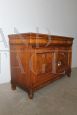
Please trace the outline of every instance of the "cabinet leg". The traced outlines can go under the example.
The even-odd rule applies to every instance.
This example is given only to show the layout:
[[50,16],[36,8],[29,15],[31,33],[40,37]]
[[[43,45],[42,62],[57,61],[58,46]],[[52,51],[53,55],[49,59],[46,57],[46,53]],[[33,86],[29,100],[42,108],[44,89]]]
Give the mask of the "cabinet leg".
[[68,77],[71,77],[71,69],[68,69],[68,71],[66,73]]
[[28,95],[29,99],[33,99],[33,91],[31,89],[28,93]]
[[11,86],[12,90],[16,90],[16,85],[15,84],[11,84]]
[[71,73],[67,73],[67,76],[70,77],[71,77]]

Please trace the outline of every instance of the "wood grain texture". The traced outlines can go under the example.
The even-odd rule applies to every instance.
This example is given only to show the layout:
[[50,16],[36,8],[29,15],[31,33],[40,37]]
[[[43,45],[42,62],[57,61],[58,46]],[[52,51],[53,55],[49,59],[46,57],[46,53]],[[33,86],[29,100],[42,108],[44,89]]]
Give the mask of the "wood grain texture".
[[51,35],[44,34],[30,33],[23,33],[21,34],[13,34],[8,36],[9,38],[10,50],[10,54],[11,72],[11,81],[12,89],[16,89],[16,86],[18,86],[22,88],[27,91],[30,99],[33,98],[33,93],[38,89],[45,86],[46,85],[54,81],[55,80],[60,78],[65,75],[69,76],[71,75],[71,71],[72,53],[72,49],[73,39],[72,37],[68,37]]

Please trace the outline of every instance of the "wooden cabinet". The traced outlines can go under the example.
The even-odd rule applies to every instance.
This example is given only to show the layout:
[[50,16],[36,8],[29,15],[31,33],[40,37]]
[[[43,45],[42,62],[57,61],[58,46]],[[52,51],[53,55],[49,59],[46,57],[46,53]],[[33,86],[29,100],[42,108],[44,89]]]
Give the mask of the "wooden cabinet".
[[69,37],[58,36],[52,35],[41,34],[31,33],[25,33],[21,34],[17,34],[9,35],[10,50],[10,54],[11,72],[11,81],[12,89],[16,89],[16,86],[18,86],[22,88],[28,92],[29,98],[32,98],[33,96],[34,91],[35,91],[40,88],[50,83],[55,80],[60,78],[65,75],[69,76],[70,78],[71,72],[72,52],[72,48],[73,38]]

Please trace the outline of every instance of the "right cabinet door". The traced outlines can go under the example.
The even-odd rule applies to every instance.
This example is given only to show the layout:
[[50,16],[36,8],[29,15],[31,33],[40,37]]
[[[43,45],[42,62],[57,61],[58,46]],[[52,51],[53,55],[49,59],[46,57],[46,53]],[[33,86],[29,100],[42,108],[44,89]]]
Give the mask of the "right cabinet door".
[[56,74],[65,74],[66,71],[68,66],[68,50],[65,48],[63,49],[56,50],[55,57],[55,70]]

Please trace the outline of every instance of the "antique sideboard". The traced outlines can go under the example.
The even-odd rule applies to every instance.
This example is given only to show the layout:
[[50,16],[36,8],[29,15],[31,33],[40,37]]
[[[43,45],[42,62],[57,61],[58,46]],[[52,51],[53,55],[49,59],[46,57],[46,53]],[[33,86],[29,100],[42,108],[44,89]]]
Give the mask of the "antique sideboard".
[[28,94],[29,98],[33,98],[33,95],[36,90],[52,82],[53,81],[58,79],[65,75],[67,75],[69,78],[71,75],[71,71],[72,53],[72,49],[73,39],[72,37],[68,37],[52,35],[43,34],[33,33],[24,33],[20,34],[14,34],[7,36],[9,37],[10,49],[10,54],[11,72],[11,85],[13,90],[17,88],[15,87],[18,86],[22,88],[23,89],[28,92]]

